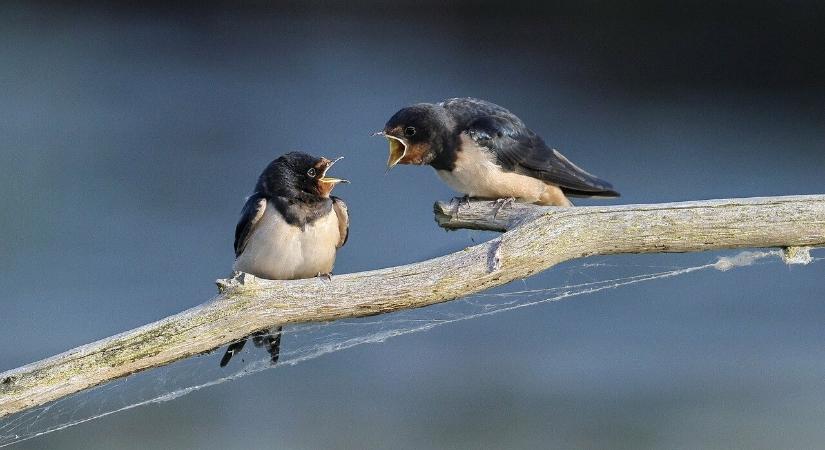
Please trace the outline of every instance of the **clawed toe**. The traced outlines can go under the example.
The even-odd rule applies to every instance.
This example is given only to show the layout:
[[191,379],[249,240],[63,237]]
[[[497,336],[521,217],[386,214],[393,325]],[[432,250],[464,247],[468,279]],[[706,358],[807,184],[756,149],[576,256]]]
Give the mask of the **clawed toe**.
[[333,273],[331,272],[325,273],[321,273],[319,272],[316,277],[323,280],[330,281],[332,280],[332,277]]
[[495,203],[496,207],[494,211],[493,218],[496,219],[501,209],[511,205],[515,202],[515,197],[508,197],[506,198],[501,198],[496,200]]
[[458,200],[455,213],[460,213],[461,211],[462,206],[469,206],[470,204],[470,196],[468,195],[464,195],[463,197],[459,197]]

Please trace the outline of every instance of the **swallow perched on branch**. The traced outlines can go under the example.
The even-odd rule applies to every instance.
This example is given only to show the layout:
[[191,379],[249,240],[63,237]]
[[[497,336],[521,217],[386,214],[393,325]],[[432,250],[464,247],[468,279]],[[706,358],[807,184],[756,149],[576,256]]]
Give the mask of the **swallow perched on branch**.
[[[262,278],[286,280],[331,275],[337,250],[345,244],[348,236],[349,219],[346,205],[341,199],[330,195],[335,185],[349,181],[328,176],[327,172],[340,158],[333,160],[315,157],[299,152],[290,152],[272,161],[259,177],[254,192],[247,200],[236,228],[234,245],[236,260],[233,268]],[[278,361],[281,327],[273,331],[267,330],[252,334],[253,342],[257,347],[266,346],[273,364]],[[222,368],[245,344],[248,337],[229,345],[220,363]]]
[[567,197],[616,197],[620,194],[607,182],[581,169],[556,150],[546,145],[542,138],[532,131],[515,115],[501,106],[482,100],[470,98],[453,98],[437,104],[421,103],[402,108],[390,118],[384,129],[376,134],[386,137],[389,142],[388,170],[398,164],[431,165],[441,179],[453,189],[470,197],[498,199],[509,198],[542,205],[572,206]]

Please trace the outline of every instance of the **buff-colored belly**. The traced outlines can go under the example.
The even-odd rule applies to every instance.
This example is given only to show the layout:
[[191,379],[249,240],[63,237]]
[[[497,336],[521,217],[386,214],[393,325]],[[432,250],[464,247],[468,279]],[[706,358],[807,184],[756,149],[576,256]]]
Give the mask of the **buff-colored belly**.
[[233,270],[246,272],[262,278],[275,279],[293,279],[314,277],[320,273],[331,273],[335,261],[336,245],[339,240],[338,218],[334,211],[308,225],[304,229],[288,224],[277,211],[273,205],[269,203],[263,216],[258,223],[243,252],[236,260]]
[[462,134],[462,151],[458,152],[456,166],[452,171],[438,170],[437,175],[451,188],[470,197],[493,198],[514,198],[520,201],[545,205],[570,206],[571,204],[561,190],[556,186],[526,175],[503,171],[498,165],[493,162],[493,157],[488,150],[478,146],[468,137]]

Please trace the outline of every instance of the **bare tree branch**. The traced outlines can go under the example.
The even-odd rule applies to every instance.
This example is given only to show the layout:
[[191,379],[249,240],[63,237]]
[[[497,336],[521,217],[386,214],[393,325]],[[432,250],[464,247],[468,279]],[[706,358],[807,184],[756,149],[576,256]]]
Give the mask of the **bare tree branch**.
[[40,405],[109,381],[215,349],[258,330],[279,324],[325,321],[386,313],[444,302],[527,277],[563,261],[590,256],[623,253],[686,252],[749,247],[800,247],[825,245],[825,195],[699,201],[663,204],[560,208],[476,201],[459,206],[457,201],[435,204],[437,223],[446,228],[471,228],[509,231],[491,241],[445,256],[409,265],[335,276],[331,281],[316,279],[285,281],[260,280],[243,274],[229,280],[219,280],[220,294],[204,304],[144,326],[0,374],[0,417]]

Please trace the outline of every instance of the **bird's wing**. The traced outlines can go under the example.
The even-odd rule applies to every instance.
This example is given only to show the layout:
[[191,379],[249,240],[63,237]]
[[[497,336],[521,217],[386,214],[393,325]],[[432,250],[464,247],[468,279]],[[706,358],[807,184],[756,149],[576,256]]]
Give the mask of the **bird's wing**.
[[333,207],[338,219],[338,225],[340,237],[336,248],[340,248],[347,242],[349,229],[349,223],[348,208],[342,199],[332,196],[333,203]]
[[239,220],[236,227],[235,234],[234,248],[236,257],[240,256],[244,249],[257,224],[263,216],[267,206],[267,199],[257,192],[248,198],[244,206]]
[[493,152],[499,164],[506,170],[528,175],[559,186],[568,194],[589,196],[593,195],[608,196],[619,196],[618,192],[614,191],[611,184],[581,169],[556,150],[548,147],[541,138],[522,124],[520,120],[515,119],[509,115],[488,115],[477,118],[471,122],[465,131],[477,144]]

